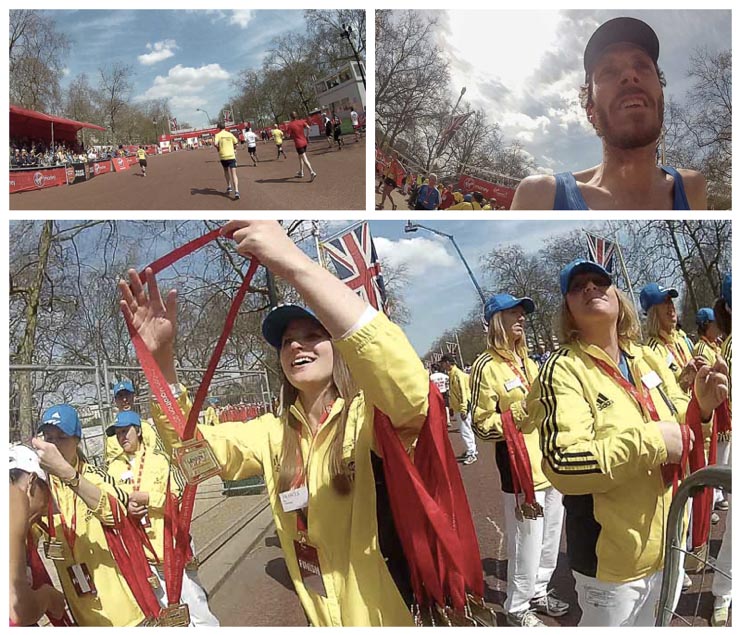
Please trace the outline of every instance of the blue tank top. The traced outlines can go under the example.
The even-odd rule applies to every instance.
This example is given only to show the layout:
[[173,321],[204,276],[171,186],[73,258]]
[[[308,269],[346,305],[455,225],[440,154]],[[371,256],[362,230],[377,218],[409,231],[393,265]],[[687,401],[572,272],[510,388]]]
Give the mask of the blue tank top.
[[[589,209],[579,189],[576,181],[572,173],[568,172],[555,174],[556,184],[556,193],[553,208],[553,210],[587,210]],[[663,171],[673,177],[674,181],[674,185],[673,210],[691,210],[688,202],[685,191],[682,177],[675,168],[667,166],[660,166]]]

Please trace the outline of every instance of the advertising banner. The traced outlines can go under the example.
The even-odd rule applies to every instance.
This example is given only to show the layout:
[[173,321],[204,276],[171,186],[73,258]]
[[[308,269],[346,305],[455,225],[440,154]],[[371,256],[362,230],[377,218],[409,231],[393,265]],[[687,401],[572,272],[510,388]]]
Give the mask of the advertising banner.
[[462,174],[459,179],[458,186],[463,193],[471,193],[476,191],[481,192],[486,200],[495,198],[498,206],[503,206],[508,210],[513,200],[515,189],[493,183],[464,174]]
[[50,168],[44,168],[24,170],[11,170],[9,175],[10,193],[40,189],[58,186],[66,184],[65,171],[64,167],[52,167]]
[[114,168],[116,172],[120,172],[129,169],[129,163],[126,157],[116,157],[111,160]]

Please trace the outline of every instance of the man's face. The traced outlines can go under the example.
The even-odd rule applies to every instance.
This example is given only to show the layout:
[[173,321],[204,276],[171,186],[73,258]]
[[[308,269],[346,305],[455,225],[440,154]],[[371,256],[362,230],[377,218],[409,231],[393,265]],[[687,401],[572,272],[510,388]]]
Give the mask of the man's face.
[[599,135],[610,145],[625,150],[643,147],[655,143],[659,137],[663,123],[664,111],[663,91],[656,68],[652,60],[643,49],[628,43],[617,43],[607,48],[594,66],[592,74],[592,101],[587,108],[587,114]]
[[131,410],[133,406],[134,400],[134,394],[126,390],[121,390],[115,395],[114,400],[117,408],[122,411],[125,410]]

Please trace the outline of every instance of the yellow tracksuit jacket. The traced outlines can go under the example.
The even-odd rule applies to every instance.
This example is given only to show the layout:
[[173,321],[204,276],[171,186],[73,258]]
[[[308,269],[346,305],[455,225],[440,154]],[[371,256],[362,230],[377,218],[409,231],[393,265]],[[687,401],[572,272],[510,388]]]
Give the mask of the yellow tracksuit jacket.
[[[151,419],[142,419],[142,434],[144,442],[149,447],[156,447],[158,451],[164,453],[164,447],[155,428],[154,423]],[[105,454],[106,465],[108,465],[117,457],[122,453],[122,449],[115,436],[104,436]]]
[[698,356],[706,360],[711,367],[715,364],[717,357],[720,352],[720,347],[715,343],[701,336],[697,343],[695,345],[693,351],[693,356],[697,357]]
[[[54,562],[70,609],[77,623],[82,626],[136,626],[144,620],[144,616],[111,555],[102,526],[113,524],[113,518],[107,493],[113,494],[125,512],[128,502],[128,495],[115,485],[113,478],[106,472],[84,462],[80,467],[80,474],[103,492],[96,508],[92,510],[67,486],[54,476],[50,476],[50,484],[58,506],[64,516],[66,526],[70,529],[76,512],[76,520],[74,552],[72,553],[63,531],[60,514],[54,514],[54,522],[57,539],[62,542],[66,560]],[[90,594],[78,596],[73,586],[68,568],[75,563],[85,563],[97,591],[95,596]]]
[[[517,367],[514,356],[510,351],[499,351],[489,348],[477,358],[472,367],[471,380],[472,425],[475,434],[482,440],[495,442],[495,459],[500,472],[502,487],[505,492],[513,493],[510,462],[503,434],[501,414],[511,409],[516,426],[522,431],[531,465],[535,490],[546,489],[550,484],[541,467],[542,456],[539,439],[540,435],[538,428],[532,424],[525,410],[524,405],[528,392],[527,387],[517,381],[517,376],[508,364],[507,360]],[[526,357],[524,361],[526,378],[531,385],[538,373],[538,368],[534,361]]]
[[731,406],[732,401],[731,396],[732,398],[732,336],[730,333],[721,345],[721,355],[728,366],[729,390],[729,406]]
[[213,406],[209,406],[205,411],[204,418],[204,424],[207,425],[211,425],[211,426],[220,424],[220,421],[215,409]]
[[449,373],[449,405],[453,412],[460,413],[464,416],[469,412],[471,396],[469,381],[469,376],[462,370],[453,364]]
[[670,334],[662,333],[657,337],[652,336],[648,339],[647,344],[666,364],[672,372],[676,380],[678,381],[682,371],[688,362],[692,360],[693,354],[692,348],[684,331],[680,329],[674,329]]
[[[667,457],[666,447],[658,428],[626,391],[596,366],[593,357],[603,360],[619,372],[617,365],[598,347],[577,341],[564,346],[544,364],[527,400],[528,410],[534,422],[540,426],[544,472],[553,485],[564,494],[568,553],[571,569],[606,582],[625,582],[640,579],[662,569],[665,525],[672,497],[671,487],[664,485],[660,467]],[[661,421],[683,421],[690,398],[678,386],[664,359],[658,357],[648,347],[630,344],[624,347],[631,376],[636,383],[657,378],[661,383],[649,391]]]
[[[377,314],[370,322],[348,337],[335,342],[335,346],[349,366],[352,376],[362,391],[351,403],[346,428],[343,453],[346,461],[354,463],[354,483],[350,494],[342,496],[329,483],[328,452],[344,402],[341,398],[336,400],[324,424],[313,437],[299,400],[291,406],[291,411],[301,424],[301,450],[306,470],[309,495],[308,513],[308,542],[317,549],[327,598],[306,589],[299,571],[294,542],[299,539],[296,512],[284,512],[279,498],[278,479],[284,422],[270,413],[246,423],[226,422],[218,426],[199,426],[199,430],[213,449],[222,468],[222,479],[237,480],[256,475],[264,476],[278,534],[290,574],[303,607],[311,623],[318,626],[413,626],[412,616],[393,580],[380,550],[375,483],[371,456],[375,447],[373,428],[374,406],[388,414],[403,443],[408,447],[416,439],[428,409],[429,376],[401,330],[382,314]],[[157,405],[153,404],[153,417],[167,446],[175,440],[173,430]],[[186,412],[190,406],[187,393],[178,396],[180,407]]]

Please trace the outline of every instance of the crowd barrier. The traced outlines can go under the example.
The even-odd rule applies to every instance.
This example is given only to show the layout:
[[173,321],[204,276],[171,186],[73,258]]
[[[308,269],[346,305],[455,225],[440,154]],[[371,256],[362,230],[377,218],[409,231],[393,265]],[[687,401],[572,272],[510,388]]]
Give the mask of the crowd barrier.
[[459,177],[458,187],[464,192],[472,192],[476,191],[481,192],[486,200],[495,198],[498,205],[502,205],[509,209],[513,200],[515,189],[487,181],[464,174]]
[[99,160],[87,162],[78,162],[62,166],[38,167],[11,169],[9,175],[9,185],[10,193],[29,191],[64,185],[71,185],[90,180],[100,175],[127,170],[139,161],[135,155],[127,157]]

